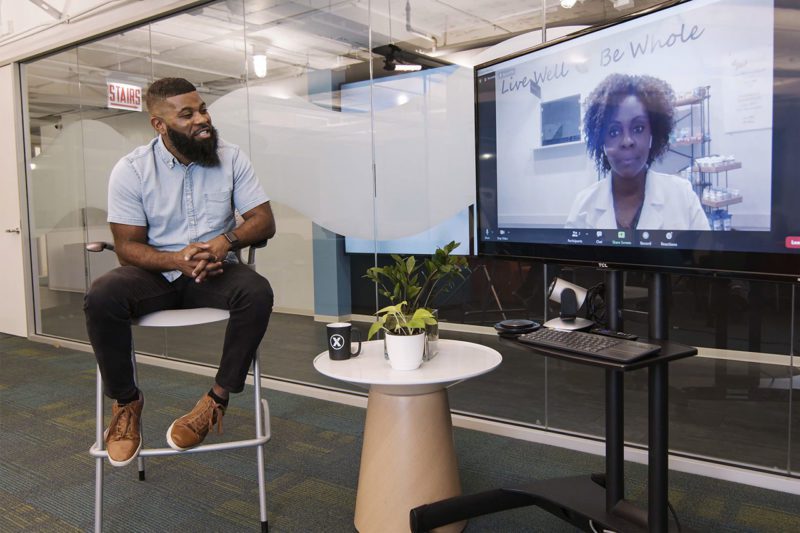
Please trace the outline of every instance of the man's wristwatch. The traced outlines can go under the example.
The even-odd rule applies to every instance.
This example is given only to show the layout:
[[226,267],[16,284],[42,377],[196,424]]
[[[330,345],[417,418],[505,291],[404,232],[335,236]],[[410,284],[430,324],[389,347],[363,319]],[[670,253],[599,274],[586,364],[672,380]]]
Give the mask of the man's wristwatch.
[[233,231],[228,232],[224,233],[224,237],[226,238],[230,245],[230,250],[237,250],[239,247],[239,239]]

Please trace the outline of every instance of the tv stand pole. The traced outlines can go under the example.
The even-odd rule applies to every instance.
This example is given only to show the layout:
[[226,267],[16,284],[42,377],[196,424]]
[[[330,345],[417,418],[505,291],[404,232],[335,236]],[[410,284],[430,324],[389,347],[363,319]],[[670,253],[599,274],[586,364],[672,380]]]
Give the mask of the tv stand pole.
[[[650,531],[668,531],[667,503],[668,487],[668,362],[654,364],[648,367],[648,415],[650,420],[648,436],[648,504],[646,524]],[[642,523],[641,514],[624,504],[624,372],[608,367],[605,371],[606,391],[606,510],[625,517],[632,521]],[[670,287],[668,274],[657,272],[651,275],[649,286],[649,314],[648,335],[651,340],[667,340],[669,335],[668,316],[668,292]],[[622,271],[613,270],[606,273],[606,311],[610,330],[623,331],[623,291],[624,279]]]
[[[648,435],[648,524],[651,531],[666,531],[668,523],[667,505],[668,501],[668,363],[656,363],[648,368],[648,415],[650,421]],[[667,340],[669,335],[668,316],[668,292],[670,288],[669,275],[662,272],[652,273],[649,290],[649,337],[653,340]]]
[[[612,368],[605,368],[605,392],[606,414],[605,418],[606,434],[605,444],[606,462],[606,508],[609,512],[619,501],[624,500],[624,373]],[[622,271],[616,270],[606,272],[606,288],[605,295],[608,324],[609,329],[616,331],[623,331],[622,307],[624,275]]]
[[614,270],[606,272],[605,280],[606,286],[604,295],[609,329],[616,331],[623,331],[623,327],[624,323],[622,315],[623,303],[623,296],[624,274],[622,271]]
[[670,287],[669,275],[662,272],[656,272],[651,275],[649,287],[649,314],[648,335],[650,339],[659,340],[668,340],[669,336],[668,321],[669,315],[667,298]]
[[[651,274],[648,293],[649,305],[649,313],[648,336],[651,340],[669,340],[669,325],[668,294],[670,287],[669,275],[662,272],[656,272]],[[624,281],[623,272],[615,270],[606,272],[606,281],[605,302],[609,329],[622,332],[624,328],[624,321],[622,312],[623,306],[623,289]]]

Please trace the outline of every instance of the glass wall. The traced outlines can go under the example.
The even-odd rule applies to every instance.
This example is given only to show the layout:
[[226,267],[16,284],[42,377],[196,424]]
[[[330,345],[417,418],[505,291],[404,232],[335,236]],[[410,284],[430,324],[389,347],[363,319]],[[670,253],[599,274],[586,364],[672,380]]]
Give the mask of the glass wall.
[[82,298],[86,288],[86,266],[83,250],[87,212],[84,163],[81,96],[78,49],[71,49],[25,66],[25,80],[27,84],[28,128],[29,145],[27,155],[31,199],[30,212],[31,243],[35,243],[35,266],[34,273],[37,277],[36,320],[40,331],[68,338],[87,339],[80,315]]
[[[547,298],[548,283],[557,275],[588,288],[605,282],[596,270],[474,256],[475,181],[472,65],[566,34],[578,24],[598,24],[626,14],[605,2],[581,2],[567,11],[554,2],[470,2],[469,9],[433,0],[365,2],[269,2],[230,0],[212,3],[22,65],[27,101],[31,236],[35,243],[37,334],[86,341],[81,299],[90,282],[117,265],[113,253],[85,254],[85,242],[111,239],[106,222],[107,177],[116,160],[154,137],[146,111],[108,107],[109,83],[143,88],[162,76],[182,76],[192,81],[207,104],[219,135],[247,152],[271,201],[279,232],[257,256],[257,270],[270,279],[276,294],[275,311],[262,346],[262,370],[274,378],[363,393],[315,373],[311,361],[325,347],[324,324],[332,319],[352,319],[366,331],[372,314],[384,303],[364,274],[372,266],[389,264],[391,253],[423,257],[452,239],[462,243],[457,252],[468,257],[470,275],[437,301],[443,336],[482,343],[500,350],[505,360],[498,370],[450,389],[453,410],[544,429],[602,439],[604,431],[604,372],[592,368],[534,356],[528,351],[499,343],[492,326],[507,317],[545,321],[559,311]],[[671,449],[677,452],[783,473],[798,472],[798,405],[790,384],[794,374],[792,332],[797,330],[797,303],[792,285],[671,275],[670,337],[701,348],[701,355],[672,365],[670,380]],[[218,363],[225,323],[167,331],[142,329],[134,332],[138,351],[211,366]],[[646,373],[626,375],[626,441],[646,446]],[[625,276],[623,306],[626,331],[647,335],[648,276],[632,271]],[[407,65],[423,63],[424,69],[406,70]],[[639,9],[656,2],[636,2]]]

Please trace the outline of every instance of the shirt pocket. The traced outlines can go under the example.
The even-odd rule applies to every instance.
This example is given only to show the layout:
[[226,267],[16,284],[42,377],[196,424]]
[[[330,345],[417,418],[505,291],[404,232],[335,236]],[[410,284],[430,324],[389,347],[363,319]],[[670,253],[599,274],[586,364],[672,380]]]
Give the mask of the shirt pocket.
[[233,219],[234,213],[232,203],[232,190],[225,190],[227,191],[209,192],[204,194],[206,206],[206,216],[211,230],[221,230],[225,228],[229,221]]

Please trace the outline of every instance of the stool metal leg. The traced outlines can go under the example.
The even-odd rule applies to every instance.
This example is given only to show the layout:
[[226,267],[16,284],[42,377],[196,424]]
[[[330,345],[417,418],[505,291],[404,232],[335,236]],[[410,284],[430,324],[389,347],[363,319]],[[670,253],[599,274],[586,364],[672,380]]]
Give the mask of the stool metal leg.
[[[139,455],[137,458],[138,476],[139,481],[145,481],[145,461],[143,456]],[[131,360],[133,368],[133,372],[134,382],[138,389],[138,377],[136,360],[135,355],[135,350],[132,346],[131,356]],[[140,433],[140,438],[142,441],[142,448],[144,448],[143,437],[143,422],[140,417],[140,425],[139,429]]]
[[[94,529],[96,533],[102,532],[102,512],[103,490],[103,457],[95,457],[95,464],[96,469],[95,476],[95,507],[94,511],[95,523]],[[102,450],[104,446],[103,423],[104,401],[102,379],[99,367],[97,367],[96,392],[96,438],[95,445],[98,450]]]
[[[257,462],[257,474],[259,494],[259,507],[262,533],[268,532],[268,521],[266,507],[266,486],[264,466],[264,444],[256,446]],[[260,382],[260,373],[259,354],[257,352],[254,358],[253,365],[254,380],[255,426],[257,439],[263,437],[265,433],[265,422],[263,417]]]

